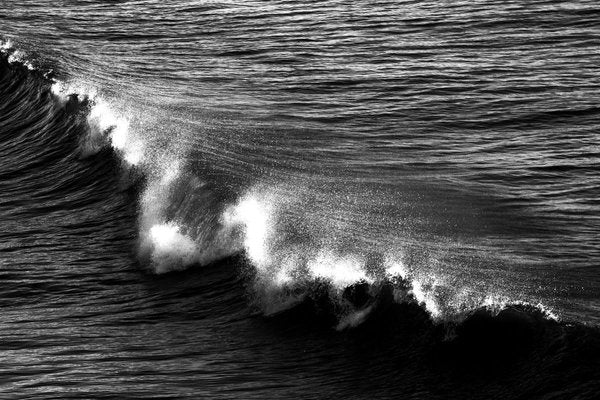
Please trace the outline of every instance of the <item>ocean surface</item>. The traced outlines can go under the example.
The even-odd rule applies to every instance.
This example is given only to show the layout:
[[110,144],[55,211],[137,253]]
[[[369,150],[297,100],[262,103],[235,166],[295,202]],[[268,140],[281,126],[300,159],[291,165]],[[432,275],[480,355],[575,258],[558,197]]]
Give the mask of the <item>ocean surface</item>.
[[4,0],[0,10],[0,399],[271,399],[593,399],[600,394],[600,4],[594,0],[549,1],[318,1],[72,1]]

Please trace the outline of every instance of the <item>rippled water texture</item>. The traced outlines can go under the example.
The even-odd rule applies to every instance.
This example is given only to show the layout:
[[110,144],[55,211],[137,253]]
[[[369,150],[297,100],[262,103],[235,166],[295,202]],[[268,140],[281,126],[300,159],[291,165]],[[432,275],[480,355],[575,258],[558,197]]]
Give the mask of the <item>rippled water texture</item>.
[[593,1],[320,1],[64,1],[57,3],[26,1],[0,3],[0,222],[0,394],[9,398],[485,398],[593,398],[600,388],[600,269],[600,7]]

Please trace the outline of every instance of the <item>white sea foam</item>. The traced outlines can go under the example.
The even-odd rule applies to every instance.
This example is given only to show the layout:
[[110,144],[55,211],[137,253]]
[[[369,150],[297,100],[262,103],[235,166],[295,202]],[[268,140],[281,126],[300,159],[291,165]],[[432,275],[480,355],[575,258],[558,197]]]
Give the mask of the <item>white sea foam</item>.
[[384,260],[385,273],[387,278],[391,280],[398,279],[407,279],[409,273],[408,269],[402,260],[398,257],[392,257],[387,254]]
[[182,233],[182,226],[173,221],[167,221],[166,210],[169,204],[171,186],[180,175],[180,163],[178,159],[171,159],[164,157],[155,163],[156,170],[151,173],[148,178],[148,183],[142,195],[140,202],[141,210],[140,223],[140,250],[143,255],[150,258],[152,266],[157,274],[187,267],[199,261],[199,247],[190,236]]
[[438,319],[443,315],[435,295],[435,291],[436,283],[435,279],[432,279],[428,282],[424,282],[419,279],[414,278],[411,282],[412,289],[408,293],[412,294],[417,302],[423,305],[434,319]]
[[152,250],[151,256],[153,264],[157,273],[167,272],[171,270],[184,268],[192,264],[197,261],[198,248],[195,242],[189,237],[180,232],[180,227],[172,223],[166,223],[153,225],[148,232],[148,237],[151,242]]
[[512,300],[506,296],[492,294],[488,294],[479,305],[491,311],[492,313],[497,314],[511,306],[522,306],[531,307],[538,310],[543,315],[550,320],[559,321],[560,319],[559,315],[552,308],[545,305],[540,302],[532,303],[521,300]]
[[373,283],[373,279],[367,275],[364,269],[364,260],[355,255],[341,256],[327,250],[322,250],[313,258],[308,261],[307,267],[311,275],[316,278],[324,279],[331,283],[335,289],[342,290],[354,284],[361,282]]
[[24,66],[31,71],[36,69],[32,62],[24,51],[15,48],[11,40],[10,39],[5,41],[0,40],[0,51],[4,54],[9,54],[7,59],[10,64],[18,63]]
[[[142,258],[150,260],[150,266],[156,273],[160,273],[187,268],[191,266],[207,264],[232,253],[234,247],[231,243],[230,232],[221,232],[215,227],[211,226],[207,227],[213,234],[206,235],[196,232],[200,227],[186,225],[185,219],[177,217],[171,206],[174,196],[184,196],[188,193],[181,193],[182,188],[187,190],[189,185],[181,185],[190,181],[190,175],[186,173],[181,161],[169,152],[165,152],[145,164],[147,176],[147,183],[141,196],[140,201],[139,231],[140,239],[139,251]],[[202,184],[192,186],[197,190],[202,190]]]
[[89,114],[88,120],[91,126],[96,129],[99,134],[104,135],[108,135],[112,146],[123,154],[123,158],[131,165],[138,165],[143,161],[144,153],[144,143],[134,135],[131,129],[129,120],[126,116],[118,114],[114,111],[115,107],[111,105],[103,99],[97,97],[93,100],[93,104]]
[[256,267],[260,270],[265,270],[269,265],[272,260],[268,243],[272,229],[271,221],[272,217],[272,205],[266,202],[254,193],[251,193],[241,198],[237,204],[226,211],[222,218],[226,226],[230,229],[237,225],[241,225],[244,233],[243,238],[243,245],[247,255]]
[[282,260],[279,270],[275,273],[274,282],[278,287],[284,287],[291,284],[295,281],[295,277],[297,268],[300,263],[300,258],[299,254],[292,254]]
[[[112,104],[100,96],[96,88],[86,83],[75,80],[67,82],[53,79],[50,89],[53,94],[64,104],[75,94],[79,100],[88,100],[91,106],[88,116],[88,122],[90,126],[90,141],[82,140],[82,151],[86,154],[92,153],[98,150],[98,139],[107,136],[112,146],[122,154],[125,161],[131,165],[139,165],[144,159],[144,142],[133,133],[128,116],[114,111],[121,108],[116,104]],[[27,54],[22,50],[14,49],[12,42],[9,40],[0,42],[0,49],[3,53],[8,54],[8,62],[21,64],[31,70],[35,69],[32,61],[27,58]]]
[[[179,148],[156,149],[147,138],[141,135],[132,118],[116,99],[104,98],[94,86],[75,80],[67,82],[53,80],[51,90],[60,102],[67,103],[75,94],[80,101],[88,100],[90,107],[87,119],[90,129],[90,143],[104,138],[129,165],[139,166],[146,173],[147,183],[140,200],[140,254],[148,259],[155,272],[162,273],[212,261],[219,257],[242,249],[255,269],[260,286],[280,295],[270,294],[271,300],[264,312],[284,309],[300,301],[305,294],[285,294],[285,290],[300,282],[325,281],[330,285],[334,301],[342,301],[343,290],[358,283],[374,284],[386,280],[397,286],[394,292],[397,301],[414,301],[423,306],[435,321],[481,307],[496,311],[517,303],[500,294],[478,294],[466,287],[446,282],[445,277],[434,268],[422,269],[406,264],[401,250],[395,249],[384,254],[382,274],[378,275],[369,270],[365,256],[358,247],[355,251],[341,250],[330,237],[320,237],[319,231],[326,232],[331,222],[300,216],[311,230],[309,241],[296,243],[285,236],[289,227],[284,210],[298,204],[301,200],[278,194],[273,188],[267,190],[263,187],[253,188],[225,210],[220,220],[221,226],[212,241],[204,243],[194,233],[194,227],[186,226],[185,221],[174,218],[167,212],[171,204],[174,189],[179,179],[185,175],[182,159],[185,149]],[[346,311],[341,317],[338,329],[354,326],[364,321],[371,310],[370,306],[363,309]],[[34,68],[24,52],[14,49],[11,41],[1,41],[0,51],[9,55],[9,62],[22,64],[30,69]],[[556,313],[539,303],[537,308],[550,318],[557,319]]]
[[98,93],[97,89],[91,86],[81,82],[76,81],[68,82],[68,83],[58,80],[53,80],[51,87],[51,92],[61,100],[64,101],[68,100],[69,96],[76,95],[82,99],[86,98],[87,99],[94,100],[98,97]]
[[310,249],[310,253],[303,254],[304,247],[296,247],[294,243],[287,243],[280,238],[280,224],[277,204],[282,200],[272,193],[264,193],[254,190],[243,196],[237,204],[226,211],[223,218],[225,225],[230,227],[241,226],[243,231],[243,246],[248,257],[264,280],[268,280],[275,286],[282,286],[293,281],[295,276],[301,276],[305,279],[319,279],[327,281],[336,289],[342,289],[359,282],[373,282],[372,278],[367,275],[364,269],[365,260],[357,255],[342,255],[325,246]]
[[1,40],[0,38],[0,51],[4,53],[13,48],[13,44],[11,40],[9,39],[5,40]]
[[[281,211],[294,200],[278,195],[276,191],[256,188],[250,191],[224,213],[223,222],[232,231],[236,226],[241,227],[243,247],[247,256],[256,269],[258,282],[262,291],[269,290],[275,291],[294,286],[297,282],[326,281],[332,289],[332,296],[341,298],[341,293],[347,288],[360,283],[372,284],[385,280],[402,284],[403,289],[397,291],[397,301],[415,301],[424,306],[434,320],[443,318],[446,312],[452,311],[452,306],[447,306],[443,303],[455,301],[457,310],[461,308],[460,300],[448,297],[442,278],[430,272],[426,273],[411,270],[404,262],[400,251],[387,253],[383,260],[384,273],[379,275],[368,272],[366,258],[359,252],[343,252],[333,246],[337,243],[326,240],[312,240],[304,244],[297,243],[293,238],[285,239],[285,233],[288,228],[285,213]],[[285,297],[271,296],[274,301],[282,300],[286,303]],[[349,319],[341,325],[350,324]]]
[[143,162],[145,154],[145,146],[143,140],[137,136],[131,126],[130,119],[123,111],[119,112],[114,110],[123,109],[117,104],[104,99],[95,87],[76,80],[68,82],[54,80],[51,86],[51,91],[62,103],[66,103],[72,96],[76,96],[80,101],[87,100],[90,104],[90,110],[87,118],[90,129],[88,141],[82,140],[82,150],[85,154],[96,153],[102,146],[98,144],[103,138],[107,138],[112,147],[122,154],[124,160],[130,165],[138,165]]
[[[140,252],[148,256],[155,270],[159,273],[174,269],[181,269],[203,260],[199,247],[191,237],[184,233],[185,227],[178,223],[168,220],[165,211],[169,207],[171,185],[180,175],[181,171],[179,159],[167,153],[155,153],[152,162],[146,162],[147,143],[132,125],[131,118],[117,99],[104,98],[97,88],[83,81],[75,79],[67,81],[52,79],[50,90],[60,104],[65,105],[74,98],[89,105],[87,120],[89,131],[87,135],[81,138],[81,152],[85,155],[94,154],[106,145],[112,146],[128,165],[141,167],[147,173],[148,183],[141,199],[140,236]],[[9,54],[9,63],[20,63],[33,70],[33,66],[23,51],[13,49],[11,41],[2,41],[0,45],[0,51]]]
[[109,100],[103,97],[96,88],[86,83],[75,80],[68,82],[56,80],[52,84],[51,91],[61,102],[66,103],[75,94],[80,101],[88,101],[90,105],[87,121],[90,129],[87,137],[82,139],[82,150],[87,154],[97,152],[104,142],[110,144],[128,165],[140,167],[146,175],[147,184],[140,198],[139,241],[139,251],[141,256],[149,261],[155,272],[161,273],[184,268],[206,260],[202,257],[205,253],[190,235],[185,233],[188,229],[182,223],[168,219],[166,211],[171,201],[172,186],[181,175],[181,164],[178,153],[148,148],[148,140],[140,135],[132,124],[132,118],[116,100]]

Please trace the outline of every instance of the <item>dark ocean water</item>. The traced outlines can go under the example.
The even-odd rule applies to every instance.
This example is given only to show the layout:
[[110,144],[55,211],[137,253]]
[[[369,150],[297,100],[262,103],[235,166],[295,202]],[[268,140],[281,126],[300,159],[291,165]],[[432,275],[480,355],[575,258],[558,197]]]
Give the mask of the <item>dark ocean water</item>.
[[242,1],[23,1],[1,1],[0,5],[0,399],[56,398],[227,398],[594,399],[600,391],[600,8],[596,1]]

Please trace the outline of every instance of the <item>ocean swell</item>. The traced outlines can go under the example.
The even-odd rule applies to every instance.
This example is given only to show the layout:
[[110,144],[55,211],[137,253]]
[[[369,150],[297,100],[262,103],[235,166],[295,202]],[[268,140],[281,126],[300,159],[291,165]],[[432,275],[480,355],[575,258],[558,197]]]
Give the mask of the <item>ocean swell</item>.
[[[107,97],[97,88],[91,87],[81,80],[63,81],[53,78],[51,72],[38,70],[25,52],[16,49],[9,40],[0,45],[6,68],[23,69],[38,76],[53,96],[53,101],[60,107],[84,113],[87,128],[84,136],[78,139],[80,157],[90,157],[109,147],[122,158],[124,169],[137,172],[145,179],[138,202],[138,258],[154,272],[160,274],[213,263],[218,260],[241,252],[252,269],[254,301],[266,315],[275,315],[308,300],[321,296],[324,290],[334,306],[338,330],[356,326],[366,320],[374,308],[382,288],[392,288],[394,302],[417,304],[424,308],[433,321],[456,321],[465,319],[476,310],[486,309],[496,314],[513,305],[531,305],[550,319],[558,319],[556,313],[541,303],[492,286],[472,286],[443,270],[443,261],[434,252],[398,245],[385,248],[367,246],[348,232],[357,228],[347,222],[342,210],[336,219],[322,214],[311,198],[305,182],[253,184],[225,200],[217,194],[210,183],[194,172],[188,155],[192,150],[192,142],[176,136],[168,142],[146,135],[135,111],[128,112],[118,100]],[[362,293],[360,301],[348,296],[357,289]],[[335,206],[333,199],[327,201],[330,208]]]

